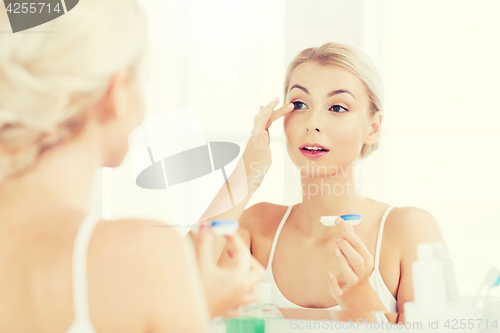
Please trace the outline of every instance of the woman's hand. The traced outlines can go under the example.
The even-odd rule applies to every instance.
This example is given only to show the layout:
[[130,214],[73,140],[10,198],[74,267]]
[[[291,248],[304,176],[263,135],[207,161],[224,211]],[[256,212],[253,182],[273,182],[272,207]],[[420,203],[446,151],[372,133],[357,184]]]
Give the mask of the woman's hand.
[[352,227],[348,225],[339,217],[335,223],[340,235],[336,242],[338,247],[334,251],[336,266],[335,271],[328,271],[328,280],[330,292],[339,304],[347,302],[352,302],[361,298],[370,287],[369,279],[374,267],[374,261],[372,256],[360,239],[354,232]]
[[273,109],[279,104],[279,99],[277,98],[264,107],[261,107],[260,111],[254,118],[254,127],[251,133],[251,137],[248,142],[244,152],[243,157],[249,192],[254,193],[260,185],[271,164],[271,152],[269,148],[270,142],[269,128],[274,121],[294,109],[294,103],[287,104],[276,110]]
[[213,244],[216,236],[206,225],[202,225],[197,233],[194,237],[194,242],[201,276],[204,287],[209,310],[211,318],[220,316],[229,317],[239,316],[240,306],[256,302],[259,299],[254,286],[263,279],[265,271],[263,267],[251,254],[241,237],[236,233],[226,236],[229,255],[231,257],[230,261],[226,267],[221,267],[217,265],[217,261],[213,253]]

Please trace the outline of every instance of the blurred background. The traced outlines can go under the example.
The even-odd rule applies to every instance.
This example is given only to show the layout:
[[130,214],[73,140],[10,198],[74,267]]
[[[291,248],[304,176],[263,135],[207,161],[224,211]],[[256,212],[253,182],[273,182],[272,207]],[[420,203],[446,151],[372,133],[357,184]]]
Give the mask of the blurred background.
[[[428,210],[437,218],[455,266],[460,294],[474,294],[490,267],[500,266],[500,160],[497,155],[499,142],[497,127],[500,123],[500,107],[497,97],[500,90],[499,0],[481,1],[316,0],[167,0],[141,0],[149,20],[149,48],[148,79],[146,88],[147,120],[181,107],[196,105],[206,141],[227,141],[237,143],[243,151],[250,136],[255,114],[275,97],[283,98],[284,75],[287,65],[299,51],[331,41],[346,43],[361,49],[371,57],[381,74],[385,85],[385,107],[380,149],[361,163],[367,171],[359,178],[368,197],[398,206],[415,206]],[[96,187],[95,206],[108,219],[135,217],[162,221],[167,224],[178,224],[176,212],[169,190],[147,190],[137,187],[128,157],[122,167],[100,171]],[[262,185],[248,206],[262,201],[290,205],[301,201],[299,174],[286,153],[282,118],[270,127],[273,164]],[[299,191],[284,191],[298,185]]]

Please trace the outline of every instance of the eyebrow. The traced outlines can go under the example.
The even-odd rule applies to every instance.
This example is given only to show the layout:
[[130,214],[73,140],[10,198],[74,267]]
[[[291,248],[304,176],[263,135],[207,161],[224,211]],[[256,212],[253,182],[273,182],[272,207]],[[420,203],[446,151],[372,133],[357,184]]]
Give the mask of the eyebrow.
[[[326,95],[329,97],[339,94],[345,93],[350,94],[354,99],[355,97],[351,91],[343,89],[339,89],[337,90],[332,91]],[[297,88],[303,91],[308,94],[309,94],[308,90],[304,87],[297,84],[296,84],[292,86],[289,91],[290,91],[295,88]]]

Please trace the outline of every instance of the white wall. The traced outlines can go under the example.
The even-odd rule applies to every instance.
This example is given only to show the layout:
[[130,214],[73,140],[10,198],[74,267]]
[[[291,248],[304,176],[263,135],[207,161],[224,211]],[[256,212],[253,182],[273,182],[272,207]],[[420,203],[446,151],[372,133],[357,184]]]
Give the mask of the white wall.
[[391,0],[384,3],[384,79],[386,87],[386,143],[382,146],[384,157],[384,199],[399,205],[423,207],[433,213],[439,222],[450,252],[455,259],[460,291],[469,294],[475,293],[490,266],[500,266],[500,244],[497,239],[500,234],[500,185],[497,126],[500,122],[500,109],[497,98],[500,87],[500,48],[498,42],[500,1],[401,1]]

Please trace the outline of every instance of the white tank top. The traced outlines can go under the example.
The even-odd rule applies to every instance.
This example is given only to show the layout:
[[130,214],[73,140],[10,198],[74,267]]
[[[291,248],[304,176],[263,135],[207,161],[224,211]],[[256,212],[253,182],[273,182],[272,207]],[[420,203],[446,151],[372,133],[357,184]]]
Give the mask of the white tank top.
[[73,249],[72,264],[72,281],[73,293],[74,317],[73,323],[65,333],[96,333],[90,319],[88,301],[87,278],[87,254],[90,238],[95,226],[99,221],[100,219],[92,214],[88,214],[85,218],[78,229]]
[[[374,263],[374,270],[369,277],[369,281],[372,287],[386,308],[390,313],[397,312],[397,302],[396,300],[385,284],[379,272],[380,251],[382,235],[385,222],[387,215],[394,206],[392,205],[387,208],[384,214],[379,228]],[[289,206],[280,223],[274,237],[268,262],[262,282],[271,284],[271,303],[274,303],[277,307],[284,308],[296,308],[312,310],[316,308],[308,308],[297,305],[288,300],[280,291],[275,281],[272,270],[272,264],[277,241],[281,231],[291,211],[293,206]],[[382,312],[374,312],[374,315],[378,322],[389,322]],[[317,310],[341,310],[340,304],[332,307],[319,309]]]

